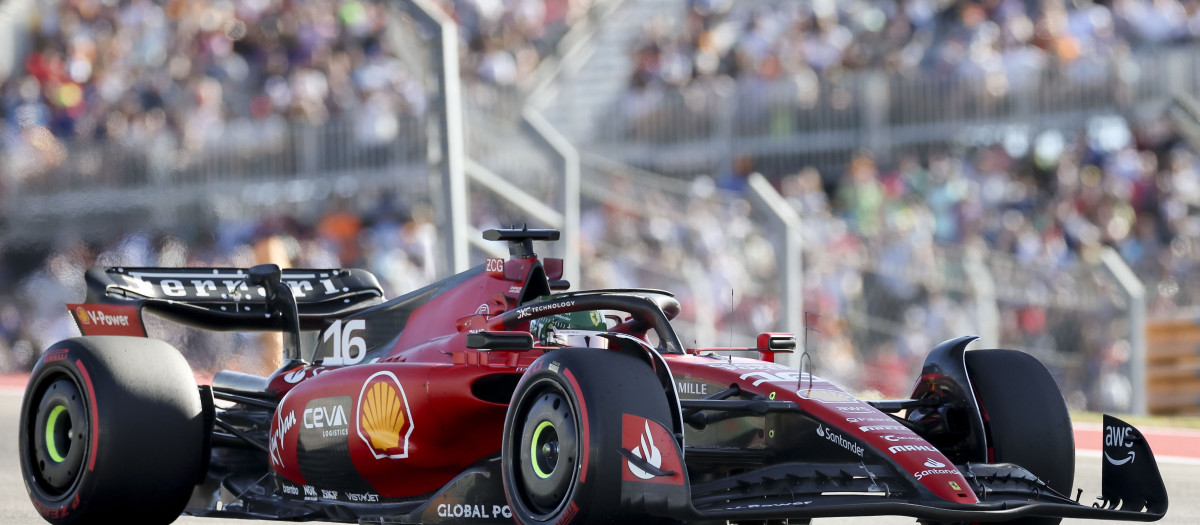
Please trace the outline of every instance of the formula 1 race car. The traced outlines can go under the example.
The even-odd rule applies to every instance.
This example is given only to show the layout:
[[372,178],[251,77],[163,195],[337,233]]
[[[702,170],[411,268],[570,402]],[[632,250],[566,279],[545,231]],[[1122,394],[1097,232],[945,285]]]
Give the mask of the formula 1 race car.
[[[932,349],[909,399],[864,401],[809,373],[775,362],[776,355],[797,349],[792,334],[764,333],[748,348],[685,349],[670,323],[681,307],[671,293],[643,288],[566,292],[561,260],[537,257],[532,242],[558,239],[558,231],[515,228],[485,231],[486,240],[507,241],[511,258],[488,258],[483,265],[388,301],[373,276],[361,270],[282,270],[270,264],[246,269],[95,268],[87,272],[87,303],[69,306],[84,336],[59,342],[44,352],[29,381],[20,415],[20,462],[31,500],[46,521],[168,523],[180,515],[374,523],[482,523],[559,524],[669,522],[803,522],[825,516],[906,515],[927,522],[1057,522],[1060,517],[1152,521],[1165,515],[1168,497],[1154,458],[1138,429],[1106,415],[1102,494],[1089,506],[1071,497],[1075,457],[1072,428],[1062,396],[1046,368],[1026,353],[1008,350],[966,350],[974,337],[949,340]],[[224,370],[200,387],[183,356],[167,343],[145,337],[143,312],[195,327],[228,331],[284,332],[284,365],[268,377]],[[762,359],[727,356],[741,351]]]

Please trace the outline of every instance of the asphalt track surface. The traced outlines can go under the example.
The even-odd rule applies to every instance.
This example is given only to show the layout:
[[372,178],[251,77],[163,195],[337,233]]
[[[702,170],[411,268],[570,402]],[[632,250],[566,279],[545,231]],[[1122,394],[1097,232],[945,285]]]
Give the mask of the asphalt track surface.
[[[1166,517],[1158,523],[1183,525],[1200,523],[1200,433],[1164,431],[1160,436],[1147,432],[1147,438],[1156,454],[1169,494],[1170,506]],[[17,449],[17,421],[20,409],[21,393],[17,389],[0,387],[0,443],[0,525],[35,524],[44,523],[31,504],[21,479]],[[1100,465],[1099,442],[1091,445],[1083,441],[1091,441],[1090,431],[1084,426],[1083,430],[1077,429],[1077,445],[1081,450],[1077,457],[1077,471],[1075,485],[1084,490],[1081,502],[1100,494]],[[872,525],[915,524],[913,518],[886,516],[887,517],[819,519],[813,520],[813,524],[846,525],[864,523]],[[188,517],[182,517],[174,523],[193,525],[244,525],[282,523],[267,521],[228,520]],[[1063,520],[1065,525],[1099,524],[1098,520]],[[1160,451],[1155,442],[1162,444],[1167,450]]]

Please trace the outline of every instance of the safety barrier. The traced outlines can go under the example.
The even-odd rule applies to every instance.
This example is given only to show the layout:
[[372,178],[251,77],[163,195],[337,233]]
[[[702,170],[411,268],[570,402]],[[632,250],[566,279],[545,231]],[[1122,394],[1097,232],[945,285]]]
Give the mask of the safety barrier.
[[1195,318],[1185,319],[1153,320],[1147,323],[1147,374],[1149,411],[1154,414],[1171,415],[1200,415],[1200,319]]

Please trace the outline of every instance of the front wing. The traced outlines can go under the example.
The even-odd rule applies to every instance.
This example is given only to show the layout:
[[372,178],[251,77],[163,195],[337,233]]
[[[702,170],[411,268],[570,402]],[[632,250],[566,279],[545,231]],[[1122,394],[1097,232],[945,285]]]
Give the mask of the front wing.
[[[674,484],[622,481],[622,504],[632,512],[682,521],[806,519],[825,517],[900,515],[925,520],[951,522],[996,522],[1031,516],[1154,522],[1165,515],[1168,495],[1151,452],[1139,430],[1115,418],[1105,415],[1106,443],[1102,459],[1102,493],[1094,503],[1080,503],[1081,489],[1072,499],[1051,489],[1029,471],[1017,465],[980,463],[956,465],[970,486],[961,489],[972,491],[980,502],[967,504],[949,501],[932,493],[907,472],[901,472],[887,462],[865,460],[858,463],[825,463],[803,462],[777,463],[729,477],[695,484]],[[205,516],[384,523],[512,523],[500,478],[499,456],[479,462],[426,499],[376,504],[355,504],[323,499],[315,494],[304,502],[279,500],[265,478],[247,479],[254,487],[222,484],[222,492],[239,495],[216,507],[188,509],[190,514]],[[615,449],[612,457],[633,457]],[[649,472],[657,468],[639,463]]]
[[1116,418],[1105,415],[1105,452],[1102,456],[1102,493],[1094,502],[1080,503],[1081,489],[1072,498],[1056,492],[1023,467],[1011,464],[965,464],[956,466],[971,486],[960,489],[973,491],[979,503],[952,502],[930,492],[909,472],[900,472],[887,462],[833,463],[787,463],[771,465],[734,476],[690,486],[687,505],[671,505],[669,494],[639,496],[631,487],[625,489],[628,504],[665,517],[688,520],[747,520],[885,515],[903,515],[925,520],[956,522],[995,522],[1030,516],[1137,521],[1156,521],[1166,514],[1168,497],[1151,450],[1139,430]]

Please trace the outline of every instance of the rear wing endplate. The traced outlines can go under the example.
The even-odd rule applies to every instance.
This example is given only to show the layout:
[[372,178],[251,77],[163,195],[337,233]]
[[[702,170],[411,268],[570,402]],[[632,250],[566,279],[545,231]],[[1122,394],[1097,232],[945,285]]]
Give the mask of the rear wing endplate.
[[[264,288],[247,284],[249,270],[234,268],[136,268],[115,267],[111,268],[92,268],[86,272],[87,293],[86,304],[135,305],[139,311],[149,312],[176,323],[209,330],[224,331],[275,331],[288,329],[280,316],[270,316]],[[360,269],[283,269],[281,281],[289,286],[297,302],[301,330],[320,330],[329,321],[382,302],[386,299],[374,274]]]

